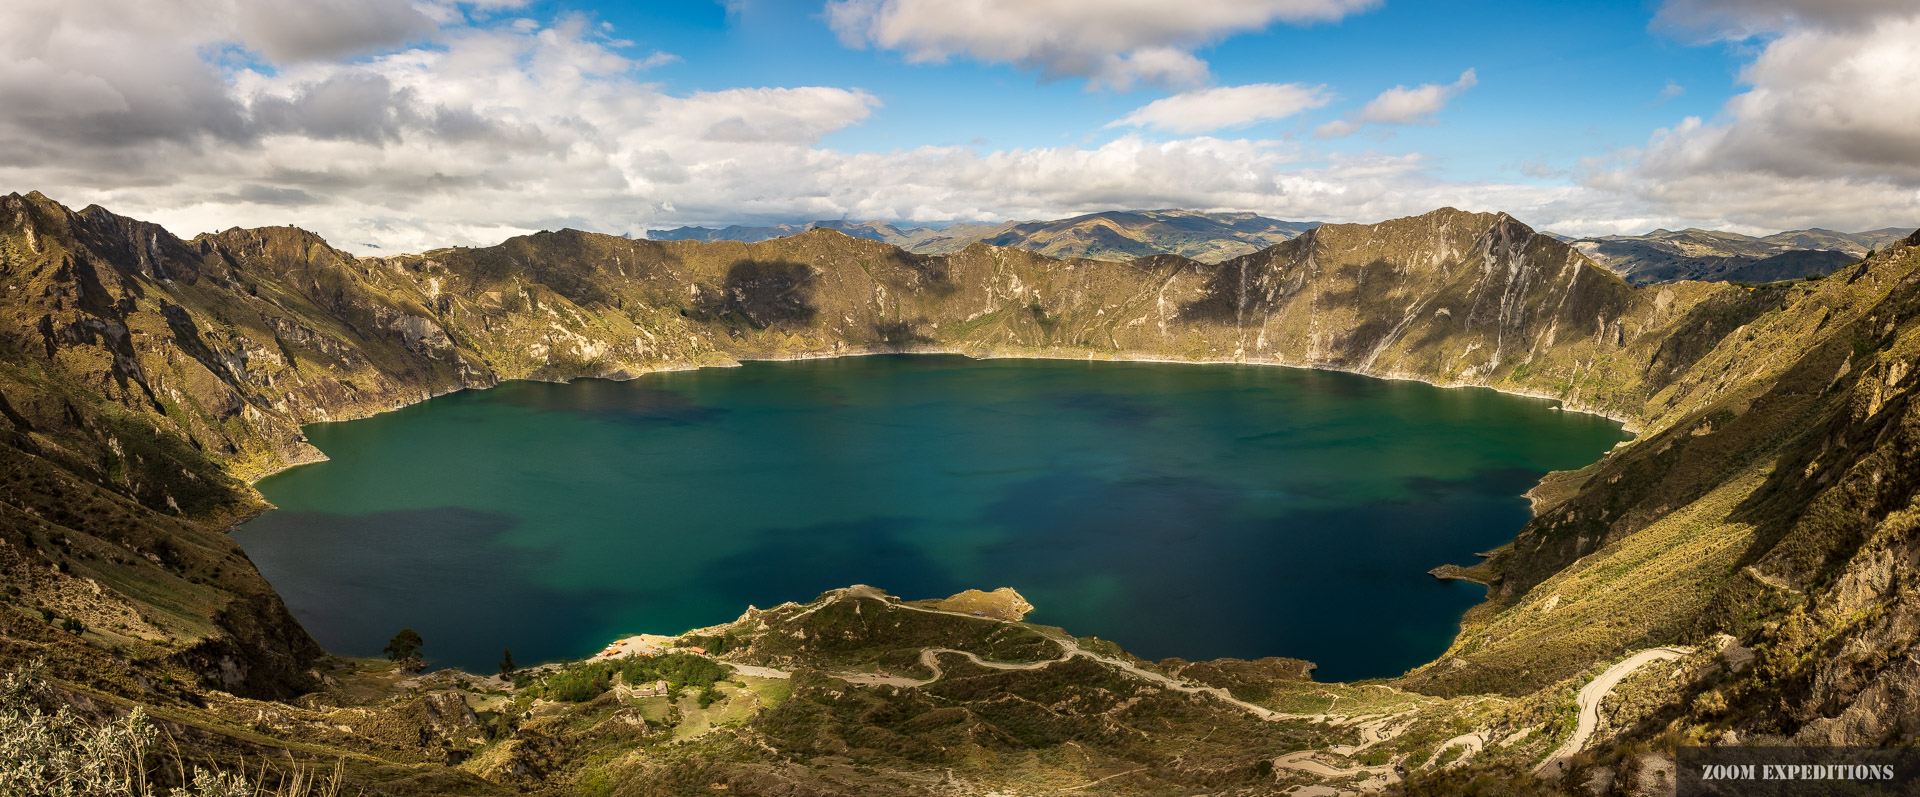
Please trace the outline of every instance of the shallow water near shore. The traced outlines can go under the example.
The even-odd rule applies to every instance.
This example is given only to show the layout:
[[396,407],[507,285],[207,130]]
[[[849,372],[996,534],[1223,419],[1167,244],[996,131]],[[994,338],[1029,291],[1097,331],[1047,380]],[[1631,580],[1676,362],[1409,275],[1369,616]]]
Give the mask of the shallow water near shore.
[[1524,494],[1547,470],[1581,468],[1627,437],[1616,422],[1485,389],[1446,389],[1339,373],[1271,367],[1019,360],[900,355],[773,363],[648,375],[630,382],[516,383],[450,395],[364,420],[308,426],[309,439],[332,459],[265,478],[257,486],[279,509],[243,525],[234,535],[312,635],[335,654],[374,656],[401,626],[420,631],[431,663],[490,672],[506,647],[521,664],[588,656],[622,633],[672,633],[731,620],[750,604],[765,607],[859,582],[911,599],[1012,585],[1038,607],[1029,620],[1112,640],[1145,659],[1291,656],[1317,662],[1320,681],[1395,676],[1444,652],[1464,612],[1485,594],[1479,585],[1437,582],[1424,571],[1508,542],[1529,517]]

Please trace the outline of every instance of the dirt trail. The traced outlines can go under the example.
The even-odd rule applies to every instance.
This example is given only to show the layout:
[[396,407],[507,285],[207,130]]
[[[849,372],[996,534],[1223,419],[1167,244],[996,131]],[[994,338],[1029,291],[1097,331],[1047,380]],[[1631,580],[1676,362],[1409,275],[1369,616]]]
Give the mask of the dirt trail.
[[[1235,698],[1225,689],[1208,686],[1198,686],[1176,678],[1141,668],[1130,662],[1084,650],[1073,637],[1046,635],[1065,651],[1060,658],[1041,662],[1016,664],[986,660],[971,652],[942,648],[923,649],[920,659],[934,674],[933,678],[922,681],[895,679],[901,686],[923,686],[939,679],[944,674],[938,666],[937,656],[943,654],[961,655],[976,665],[1002,670],[1030,670],[1065,662],[1076,657],[1084,657],[1120,670],[1129,675],[1173,690],[1191,694],[1205,694],[1268,721],[1312,719],[1319,715],[1285,714]],[[942,614],[977,620],[982,618],[956,612],[902,604],[893,604],[894,608],[934,614]],[[884,594],[874,590],[862,594],[860,586],[846,591],[864,597],[884,598]]]
[[1448,768],[1467,764],[1486,747],[1487,739],[1483,732],[1477,731],[1455,737],[1440,744],[1421,769],[1430,769],[1438,765],[1443,755],[1456,746],[1464,747],[1464,752],[1457,758],[1445,765]]
[[1534,769],[1534,775],[1545,778],[1557,779],[1565,774],[1571,758],[1581,752],[1598,726],[1600,705],[1618,683],[1645,665],[1658,661],[1676,659],[1693,653],[1691,648],[1663,647],[1642,651],[1610,667],[1581,689],[1576,697],[1579,713],[1575,731],[1565,742]]
[[[858,672],[830,673],[835,677],[856,684],[917,688],[931,684],[946,676],[938,661],[943,654],[960,656],[980,667],[1004,670],[1032,670],[1063,663],[1077,657],[1086,658],[1117,669],[1128,675],[1173,690],[1191,694],[1204,694],[1267,721],[1294,720],[1325,722],[1339,719],[1322,714],[1289,714],[1275,711],[1235,698],[1224,688],[1197,685],[1142,668],[1130,662],[1085,650],[1073,638],[1042,632],[1064,651],[1059,658],[1037,662],[1013,663],[985,659],[972,652],[946,648],[925,648],[920,653],[919,660],[933,675],[926,679]],[[1005,623],[1013,621],[984,618],[974,615],[895,602],[884,592],[863,584],[836,591],[819,604],[788,619],[799,619],[846,598],[868,598],[886,602],[894,609]],[[765,678],[789,679],[791,672],[774,668],[728,663],[742,675]],[[624,652],[624,641],[615,644]]]
[[[979,667],[1001,670],[1034,670],[1063,663],[1076,658],[1086,658],[1131,676],[1178,692],[1207,696],[1266,721],[1290,720],[1335,725],[1358,724],[1362,744],[1334,746],[1325,750],[1305,750],[1281,756],[1273,761],[1276,768],[1300,771],[1327,778],[1368,777],[1356,787],[1363,791],[1376,791],[1401,779],[1392,765],[1337,767],[1315,757],[1324,754],[1348,757],[1394,738],[1407,730],[1418,707],[1389,714],[1342,716],[1325,712],[1314,714],[1286,714],[1236,698],[1223,688],[1195,684],[1143,668],[1131,662],[1083,649],[1073,637],[1040,631],[1062,649],[1058,658],[1034,662],[1005,662],[986,659],[973,652],[947,648],[924,648],[918,660],[932,675],[923,679],[863,672],[832,672],[831,676],[855,684],[909,688],[925,687],[947,677],[939,658],[949,655],[958,656]],[[875,588],[860,585],[836,591],[828,599],[788,619],[799,619],[845,598],[867,598],[884,601],[895,609],[981,620],[980,616],[899,603]],[[741,675],[764,678],[789,679],[793,673],[775,668],[727,662]],[[1459,744],[1469,747],[1462,761],[1483,749],[1485,738],[1472,734],[1448,741],[1440,750]]]
[[1325,778],[1347,778],[1359,776],[1371,776],[1384,778],[1390,783],[1399,780],[1391,765],[1367,766],[1358,766],[1346,768],[1334,767],[1313,757],[1323,751],[1316,750],[1307,750],[1286,754],[1274,760],[1275,767],[1307,772]]

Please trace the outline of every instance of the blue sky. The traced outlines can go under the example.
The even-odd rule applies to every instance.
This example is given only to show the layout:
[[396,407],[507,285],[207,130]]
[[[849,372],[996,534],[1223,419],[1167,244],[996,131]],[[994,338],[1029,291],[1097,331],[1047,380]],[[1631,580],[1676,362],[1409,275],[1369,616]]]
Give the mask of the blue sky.
[[18,25],[0,37],[0,152],[0,190],[31,190],[153,218],[184,234],[239,224],[301,223],[352,249],[370,252],[492,242],[519,232],[566,226],[637,235],[665,226],[845,218],[943,222],[1055,217],[1123,206],[1243,210],[1289,219],[1372,221],[1446,206],[1508,211],[1539,227],[1583,235],[1695,226],[1759,233],[1810,226],[1856,229],[1920,224],[1920,116],[1908,87],[1920,84],[1920,9],[1907,0],[1662,0],[1644,3],[1439,2],[1435,0],[768,0],[656,3],[522,0],[179,0],[161,9],[135,0],[19,0]]
[[[1393,86],[1452,82],[1465,69],[1475,69],[1479,82],[1428,124],[1397,126],[1320,145],[1328,152],[1420,151],[1437,159],[1442,174],[1458,179],[1527,179],[1520,167],[1529,162],[1566,172],[1593,153],[1643,145],[1651,131],[1691,116],[1708,116],[1737,91],[1742,45],[1722,42],[1697,43],[1652,29],[1654,6],[1631,3],[1485,2],[1463,11],[1459,2],[1400,0],[1332,23],[1285,25],[1225,37],[1196,51],[1211,66],[1212,84],[1299,83],[1328,86],[1339,99],[1309,115],[1233,128],[1233,135],[1307,139],[1318,122],[1336,119]],[[638,56],[658,50],[680,57],[649,74],[671,92],[712,91],[741,86],[812,85],[860,87],[884,103],[870,119],[824,138],[822,145],[849,150],[885,150],[929,144],[1003,148],[1098,143],[1129,132],[1104,126],[1135,108],[1177,91],[1147,84],[1124,91],[1092,89],[1083,77],[1045,79],[1031,70],[956,57],[940,64],[913,64],[896,51],[842,46],[817,4],[767,1],[734,3],[732,13],[720,3],[591,3],[545,1],[513,12],[541,18],[576,12],[610,24]]]

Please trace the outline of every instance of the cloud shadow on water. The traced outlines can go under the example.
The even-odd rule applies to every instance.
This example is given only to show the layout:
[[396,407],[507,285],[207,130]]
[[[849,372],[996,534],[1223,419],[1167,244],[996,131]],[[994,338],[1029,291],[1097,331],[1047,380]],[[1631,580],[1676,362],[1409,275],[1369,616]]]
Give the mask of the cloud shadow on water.
[[1455,496],[1474,496],[1492,498],[1511,498],[1523,495],[1539,483],[1547,471],[1522,467],[1478,468],[1462,479],[1447,479],[1425,476],[1403,478],[1402,483],[1409,495],[1414,496],[1414,500],[1428,503],[1447,500]]
[[[243,526],[235,535],[304,626],[332,653],[376,657],[395,631],[408,626],[422,633],[429,662],[486,672],[509,645],[519,651],[571,651],[578,647],[576,624],[602,598],[631,601],[631,596],[597,596],[540,587],[534,575],[554,562],[550,553],[504,545],[501,538],[519,524],[511,515],[460,508],[439,508],[348,515],[320,512],[273,511]],[[516,653],[529,663],[539,659]]]
[[982,551],[982,569],[1004,574],[1013,585],[1047,585],[1028,594],[1039,608],[1033,620],[1115,640],[1139,656],[1195,658],[1281,656],[1309,659],[1321,665],[1320,678],[1391,677],[1442,652],[1461,613],[1479,598],[1478,592],[1432,580],[1423,571],[1471,553],[1473,540],[1510,534],[1525,518],[1525,506],[1508,495],[1493,498],[1476,489],[1435,491],[1435,500],[1361,503],[1332,508],[1259,514],[1233,487],[1188,478],[1109,481],[1064,474],[1020,483],[981,517],[1002,529],[1005,537]]
[[639,426],[687,426],[716,423],[726,415],[725,409],[700,405],[682,391],[635,383],[583,378],[570,384],[532,383],[512,386],[511,390],[500,391],[497,401],[547,412],[571,413],[599,420]]
[[734,611],[746,608],[739,596],[755,596],[749,601],[763,607],[790,600],[804,601],[825,591],[858,583],[869,584],[908,599],[944,597],[973,585],[962,584],[953,572],[911,540],[922,524],[915,518],[878,516],[860,519],[763,530],[751,550],[706,562],[696,582],[723,600],[735,600]]
[[1055,392],[1048,397],[1054,404],[1079,413],[1097,418],[1106,423],[1119,426],[1130,427],[1149,423],[1166,415],[1168,411],[1166,407],[1116,394],[1096,391]]

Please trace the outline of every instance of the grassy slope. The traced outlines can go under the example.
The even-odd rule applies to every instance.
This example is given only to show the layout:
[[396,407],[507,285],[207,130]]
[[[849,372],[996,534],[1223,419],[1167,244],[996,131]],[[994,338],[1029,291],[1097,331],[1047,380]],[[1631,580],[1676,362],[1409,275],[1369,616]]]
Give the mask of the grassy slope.
[[[126,659],[195,670],[210,685],[269,694],[308,686],[301,667],[319,653],[218,529],[259,506],[240,480],[311,458],[297,425],[376,412],[449,390],[507,379],[622,375],[735,360],[885,350],[956,350],[978,355],[1143,358],[1306,365],[1542,394],[1630,420],[1647,434],[1594,466],[1543,485],[1541,516],[1490,564],[1496,599],[1476,611],[1448,657],[1408,681],[1439,693],[1552,689],[1631,646],[1764,629],[1796,603],[1768,596],[1829,581],[1862,541],[1842,524],[1813,525],[1822,489],[1783,477],[1782,457],[1800,474],[1847,467],[1848,408],[1899,401],[1897,360],[1910,251],[1816,283],[1764,288],[1692,284],[1636,289],[1507,217],[1446,211],[1374,225],[1327,225],[1285,244],[1213,266],[1167,255],[1130,262],[1062,261],[980,244],[937,258],[825,231],[756,244],[635,241],[568,231],[393,259],[353,259],[294,229],[235,230],[186,242],[93,208],[76,214],[38,196],[0,199],[0,276],[7,281],[0,377],[7,466],[22,475],[3,505],[8,555],[43,566],[8,568],[24,599],[81,611],[62,597],[100,584],[87,643],[118,648]],[[801,648],[780,655],[829,657],[838,665],[915,666],[862,643],[846,650]],[[62,515],[47,496],[98,495]]]

